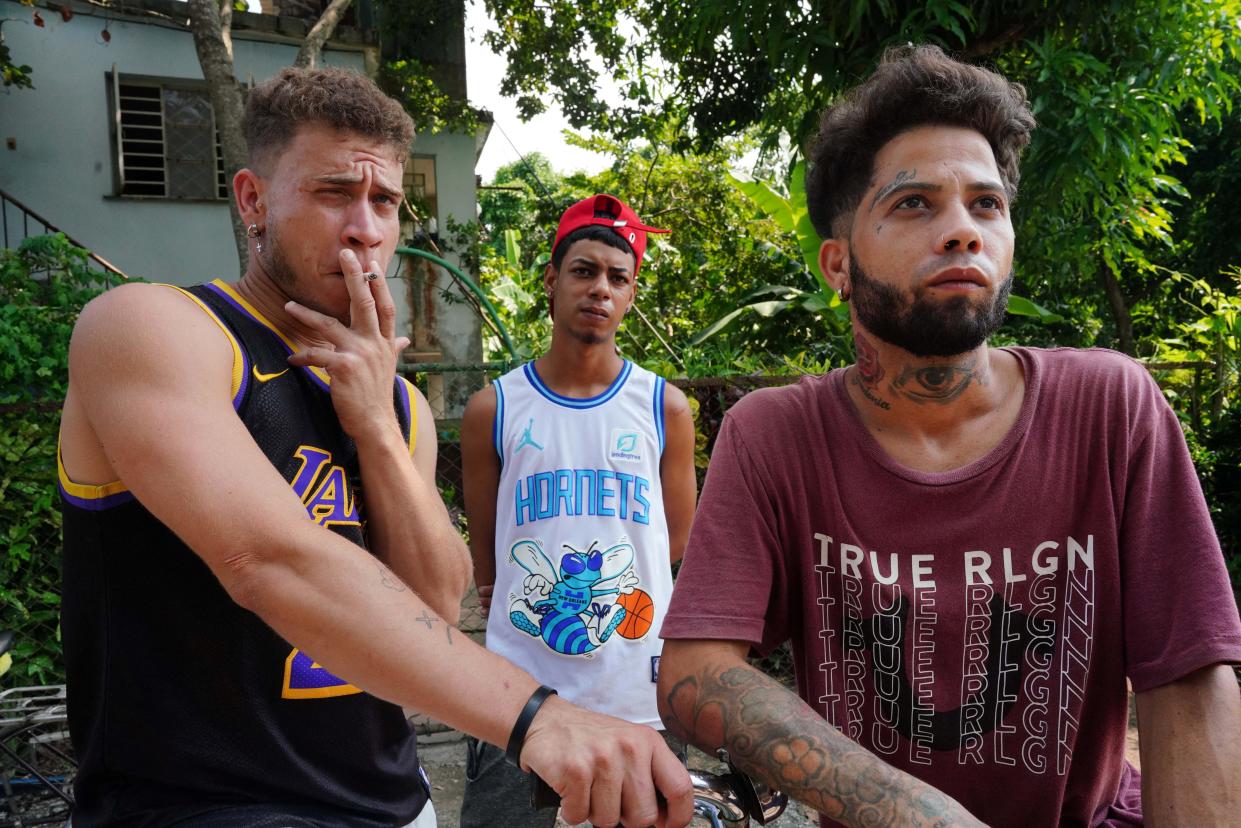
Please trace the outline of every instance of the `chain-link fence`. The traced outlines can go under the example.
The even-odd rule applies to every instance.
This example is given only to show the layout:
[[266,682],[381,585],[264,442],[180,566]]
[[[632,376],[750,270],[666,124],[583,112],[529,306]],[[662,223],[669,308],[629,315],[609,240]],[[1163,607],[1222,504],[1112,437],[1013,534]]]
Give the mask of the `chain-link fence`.
[[[6,524],[0,530],[8,548],[0,580],[0,627],[18,631],[14,680],[55,681],[64,676],[59,657],[60,520],[55,485],[55,441],[59,403],[50,401],[0,408],[5,427],[0,432],[0,457],[7,471],[0,475],[0,507],[8,505]],[[672,381],[694,402],[700,483],[725,412],[751,390],[795,382],[798,376],[731,376]],[[439,441],[438,486],[451,517],[466,538],[469,527],[465,518],[459,420],[437,421]],[[481,643],[485,625],[473,587],[463,601],[459,627]],[[502,371],[503,365],[473,366],[479,387]],[[1167,381],[1170,370],[1200,370],[1202,365],[1151,366],[1157,379]],[[778,653],[765,667],[776,674],[788,673],[789,663]],[[422,718],[417,723],[425,734],[445,728]],[[426,375],[415,375],[418,386],[428,388]],[[16,518],[15,507],[25,518]]]

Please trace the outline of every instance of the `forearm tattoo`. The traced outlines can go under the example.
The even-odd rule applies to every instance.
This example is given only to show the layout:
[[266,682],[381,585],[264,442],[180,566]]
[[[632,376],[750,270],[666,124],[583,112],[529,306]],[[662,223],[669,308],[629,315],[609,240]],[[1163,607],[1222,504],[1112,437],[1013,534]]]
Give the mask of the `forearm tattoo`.
[[380,581],[381,585],[390,590],[398,592],[405,592],[408,588],[405,583],[380,561],[376,558],[372,558],[380,577]]
[[675,736],[709,750],[723,745],[739,768],[837,821],[850,826],[918,826],[925,828],[973,821],[958,803],[935,789],[891,767],[840,733],[786,687],[751,667],[731,667],[721,671],[710,667],[677,683],[667,695],[665,724]]

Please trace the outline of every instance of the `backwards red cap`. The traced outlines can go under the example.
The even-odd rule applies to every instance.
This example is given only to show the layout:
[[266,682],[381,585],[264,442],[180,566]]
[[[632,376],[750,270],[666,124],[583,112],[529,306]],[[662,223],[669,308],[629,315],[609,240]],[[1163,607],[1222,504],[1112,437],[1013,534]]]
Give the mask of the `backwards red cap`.
[[553,253],[564,238],[574,231],[587,226],[596,225],[612,228],[632,249],[635,255],[635,275],[640,267],[647,243],[646,233],[667,233],[671,231],[645,225],[628,205],[611,195],[599,194],[579,201],[566,210],[560,220],[552,247]]

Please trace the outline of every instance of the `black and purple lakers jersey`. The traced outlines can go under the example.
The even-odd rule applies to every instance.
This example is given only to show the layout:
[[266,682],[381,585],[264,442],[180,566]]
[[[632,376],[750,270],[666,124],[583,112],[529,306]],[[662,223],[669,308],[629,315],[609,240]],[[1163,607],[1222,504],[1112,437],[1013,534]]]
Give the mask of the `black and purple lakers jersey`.
[[[68,677],[70,729],[80,762],[74,828],[99,825],[154,826],[228,807],[265,804],[315,810],[319,825],[394,826],[410,823],[429,798],[417,756],[415,736],[401,708],[373,697],[327,671],[230,598],[204,562],[133,497],[122,480],[102,486],[77,484],[59,466],[64,538],[62,632]],[[233,346],[233,405],[259,447],[302,499],[308,518],[365,548],[365,508],[356,446],[340,426],[331,401],[329,379],[320,369],[288,366],[292,343],[231,287],[219,281],[184,291],[226,334]],[[416,431],[412,386],[396,376],[392,401],[412,454]]]

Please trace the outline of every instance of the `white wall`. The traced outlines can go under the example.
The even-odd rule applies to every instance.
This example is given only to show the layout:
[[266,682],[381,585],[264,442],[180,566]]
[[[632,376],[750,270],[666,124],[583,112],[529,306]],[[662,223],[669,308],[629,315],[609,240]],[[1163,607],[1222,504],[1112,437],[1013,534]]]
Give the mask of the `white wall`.
[[[14,63],[31,65],[34,88],[0,90],[0,187],[128,274],[151,280],[187,285],[215,278],[235,279],[239,269],[227,204],[113,197],[115,159],[112,151],[106,74],[114,64],[121,74],[201,80],[202,75],[189,32],[150,24],[112,21],[110,44],[99,38],[105,19],[79,13],[65,23],[57,12],[42,8],[45,29],[17,22],[5,23],[3,33]],[[295,46],[237,39],[233,42],[238,78],[261,81],[294,61]],[[322,56],[325,63],[363,69],[363,52],[329,51]],[[30,19],[32,9],[7,0],[0,0],[0,18]],[[17,141],[15,150],[6,146],[9,139]]]

